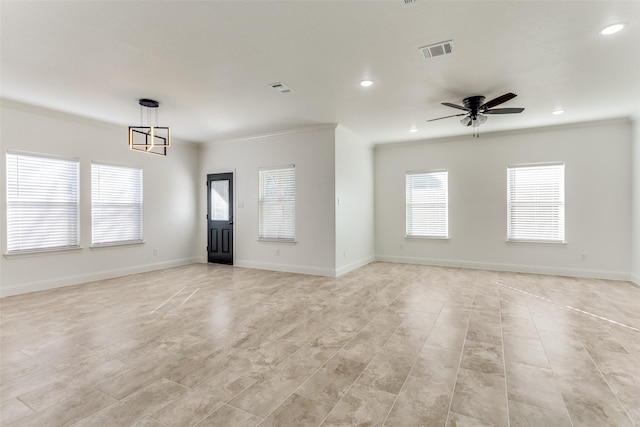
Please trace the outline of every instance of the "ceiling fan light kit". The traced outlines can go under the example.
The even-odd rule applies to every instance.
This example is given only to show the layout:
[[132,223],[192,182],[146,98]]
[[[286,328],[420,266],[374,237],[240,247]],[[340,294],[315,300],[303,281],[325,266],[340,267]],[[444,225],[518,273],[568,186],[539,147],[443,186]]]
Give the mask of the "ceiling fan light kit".
[[[463,106],[445,102],[441,104],[449,107],[465,111],[465,113],[447,116],[429,120],[427,122],[439,120],[447,118],[465,116],[459,121],[462,125],[476,128],[488,120],[486,115],[503,114],[515,114],[523,112],[525,108],[493,108],[512,99],[518,95],[512,93],[507,93],[484,103],[486,98],[481,95],[471,96],[463,99]],[[473,137],[479,137],[479,133],[478,129],[474,129]]]

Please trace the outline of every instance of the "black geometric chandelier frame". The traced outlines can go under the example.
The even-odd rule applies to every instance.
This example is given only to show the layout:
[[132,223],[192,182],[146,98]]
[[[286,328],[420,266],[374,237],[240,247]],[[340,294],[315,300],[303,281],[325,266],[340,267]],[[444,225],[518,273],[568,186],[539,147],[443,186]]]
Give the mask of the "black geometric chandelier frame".
[[[128,143],[131,150],[143,152],[156,155],[167,156],[167,147],[170,147],[170,131],[169,127],[165,127],[157,126],[159,102],[149,99],[139,99],[140,111],[140,126],[129,126],[129,132]],[[152,122],[152,112],[155,112],[155,126]],[[146,110],[146,123],[143,119]]]

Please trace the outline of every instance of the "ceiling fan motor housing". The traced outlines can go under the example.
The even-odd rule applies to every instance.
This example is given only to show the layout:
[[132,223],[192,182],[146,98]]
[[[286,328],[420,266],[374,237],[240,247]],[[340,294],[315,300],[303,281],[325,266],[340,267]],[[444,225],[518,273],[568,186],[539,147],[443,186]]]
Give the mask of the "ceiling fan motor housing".
[[484,104],[485,97],[481,95],[468,97],[463,99],[463,103],[465,107],[466,107],[470,110],[470,114],[473,119],[475,119],[478,113],[480,106]]

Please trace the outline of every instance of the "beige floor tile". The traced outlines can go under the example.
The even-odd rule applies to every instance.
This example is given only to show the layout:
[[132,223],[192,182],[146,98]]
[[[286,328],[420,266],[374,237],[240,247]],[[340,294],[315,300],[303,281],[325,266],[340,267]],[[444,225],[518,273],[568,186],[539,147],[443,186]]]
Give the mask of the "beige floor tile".
[[315,372],[317,368],[314,364],[303,364],[303,360],[308,363],[308,360],[291,359],[286,361],[278,367],[250,386],[229,402],[233,406],[254,414],[263,418],[267,416],[289,396],[306,380]]
[[508,335],[525,338],[534,339],[539,339],[538,331],[532,319],[530,318],[523,318],[503,315],[502,322],[502,326],[504,335]]
[[469,340],[487,343],[502,347],[502,328],[498,318],[498,323],[488,322],[482,322],[475,320],[472,317],[467,330],[466,339]]
[[429,335],[429,332],[421,329],[417,329],[401,326],[400,325],[390,337],[383,347],[386,350],[397,352],[402,352],[412,354],[417,354],[421,349]]
[[223,405],[223,406],[196,425],[197,427],[220,426],[249,427],[253,427],[259,424],[263,419],[254,415],[228,405]]
[[332,406],[322,403],[316,401],[297,394],[293,394],[267,417],[260,425],[260,427],[292,426],[309,427],[313,427],[318,426],[331,410]]
[[464,415],[470,416],[500,426],[508,426],[507,413],[507,403],[505,379],[503,375],[497,374],[488,374],[477,371],[465,369],[460,369],[459,371],[451,404],[451,411]]
[[465,369],[469,369],[487,373],[504,374],[504,367],[502,350],[502,346],[495,345],[491,344],[467,339],[464,346],[460,367]]
[[50,367],[44,366],[40,368],[24,375],[16,376],[5,374],[0,377],[0,402],[17,397],[65,379],[65,374]]
[[591,358],[580,341],[572,332],[568,333],[543,330],[539,332],[541,341],[545,351],[548,356],[556,356],[581,359],[587,359]]
[[420,311],[413,311],[406,314],[400,326],[415,329],[417,329],[428,332],[432,329],[438,317],[435,313],[424,312]]
[[383,350],[376,354],[376,355],[368,365],[356,383],[388,392],[394,394],[398,394],[406,378],[413,366],[417,357],[407,353],[401,353],[387,350]]
[[440,326],[436,325],[431,331],[429,336],[426,341],[425,345],[447,349],[460,350],[462,349],[466,335],[466,328],[451,328],[444,326]]
[[143,419],[136,422],[136,423],[131,426],[133,427],[164,427],[164,425],[148,417]]
[[633,424],[626,413],[620,405],[616,401],[608,404],[589,396],[568,392],[563,392],[564,399],[573,424],[588,427],[632,427]]
[[151,414],[152,418],[167,426],[178,426],[194,425],[218,409],[227,401],[237,395],[257,380],[230,372],[224,372],[205,382],[201,383],[192,390],[187,391],[156,411]]
[[190,388],[196,387],[200,383],[205,382],[225,371],[240,361],[239,354],[240,350],[233,348],[225,348],[220,351],[216,352],[210,356],[200,360],[184,359],[182,364],[178,365],[176,369],[166,369],[162,372],[166,378]]
[[8,425],[19,420],[24,418],[30,415],[34,414],[34,411],[19,400],[14,398],[1,403],[0,406],[0,425]]
[[194,361],[182,356],[170,354],[159,360],[152,359],[150,363],[137,367],[133,368],[118,376],[99,383],[94,388],[117,399],[122,399],[139,390],[163,378],[174,378],[174,372],[182,372]]
[[511,400],[509,400],[509,405],[510,427],[534,427],[538,426],[569,427],[573,427],[567,412],[558,412],[551,410],[542,408]]
[[340,352],[330,360],[300,387],[297,393],[317,401],[331,405],[335,405],[360,375],[363,371],[366,365],[364,363],[355,361],[342,356]]
[[591,360],[585,360],[556,357],[552,356],[550,359],[551,368],[555,376],[557,385],[562,392],[566,391],[589,396],[597,400],[610,405],[616,402],[615,395],[602,376],[602,374]]
[[444,425],[446,421],[451,397],[452,387],[415,377],[409,376],[389,414],[384,426],[429,426]]
[[377,330],[369,325],[359,332],[354,338],[345,345],[341,352],[344,356],[359,362],[368,363],[373,357],[385,344],[393,332],[393,330]]
[[471,310],[467,309],[454,308],[443,308],[440,313],[436,321],[435,326],[440,327],[466,329],[469,319],[471,315]]
[[495,424],[488,423],[475,418],[464,415],[458,414],[450,411],[446,426],[447,427],[494,427]]
[[460,351],[444,349],[425,345],[419,354],[417,359],[409,375],[418,377],[435,383],[453,387],[456,377],[460,361],[461,353]]
[[43,387],[20,396],[19,399],[27,404],[36,411],[40,411],[56,403],[71,397],[88,391],[96,383],[121,374],[130,369],[127,365],[117,359],[96,365],[73,370],[67,369],[66,378],[47,385]]
[[474,301],[474,306],[470,313],[470,323],[480,323],[478,324],[494,323],[501,324],[501,316],[499,304],[499,299],[496,298],[496,306],[491,308],[484,308],[476,306]]
[[355,384],[333,409],[322,425],[325,427],[367,426],[371,427],[382,426],[383,423],[396,398],[396,395],[377,389],[361,385]]
[[189,390],[187,388],[168,380],[162,379],[147,386],[129,395],[123,399],[88,417],[82,420],[79,424],[83,426],[120,425],[130,425],[151,415],[164,406],[173,400],[178,398]]
[[548,368],[549,364],[544,348],[540,339],[534,338],[536,339],[512,335],[505,334],[504,335],[504,352],[505,360],[539,367]]
[[550,409],[559,412],[566,412],[566,408],[561,394],[556,384],[555,377],[550,369],[510,362],[506,362],[506,366],[508,398],[519,402],[525,403],[542,408]]
[[75,395],[44,410],[22,419],[14,423],[15,426],[28,427],[32,426],[37,427],[62,426],[70,425],[85,418],[98,411],[113,404],[117,401],[111,397],[98,391],[90,390],[85,393],[80,395]]

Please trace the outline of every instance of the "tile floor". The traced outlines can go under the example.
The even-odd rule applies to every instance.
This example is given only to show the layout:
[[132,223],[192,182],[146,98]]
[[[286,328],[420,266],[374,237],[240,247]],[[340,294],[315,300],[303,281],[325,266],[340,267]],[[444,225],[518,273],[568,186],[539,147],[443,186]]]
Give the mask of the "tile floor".
[[1,299],[1,354],[0,421],[1,426],[351,426],[640,426],[640,287],[621,282],[384,263],[374,263],[336,279],[200,264]]

